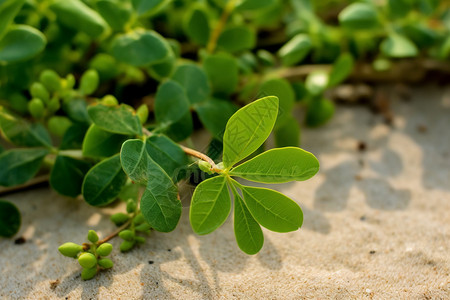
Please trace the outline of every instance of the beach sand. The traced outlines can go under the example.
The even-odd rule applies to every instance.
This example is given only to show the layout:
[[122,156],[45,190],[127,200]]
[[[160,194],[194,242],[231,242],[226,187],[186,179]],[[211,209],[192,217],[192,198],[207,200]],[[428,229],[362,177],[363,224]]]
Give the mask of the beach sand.
[[321,163],[321,170],[312,180],[271,186],[297,201],[304,211],[304,225],[299,231],[281,234],[264,230],[265,244],[260,253],[254,256],[247,256],[239,250],[234,239],[232,217],[218,230],[206,236],[196,236],[189,225],[188,206],[184,208],[179,227],[172,233],[152,233],[146,244],[126,254],[118,252],[119,238],[112,241],[115,248],[111,256],[115,264],[114,269],[100,273],[95,279],[85,282],[80,279],[80,267],[77,262],[59,254],[56,247],[67,241],[82,243],[88,230],[93,229],[104,236],[116,229],[107,217],[124,207],[92,208],[82,201],[61,197],[46,187],[1,197],[14,202],[23,213],[23,225],[17,237],[23,236],[26,242],[17,246],[12,239],[0,239],[0,298],[7,299],[282,299],[450,299],[450,89],[426,87],[413,90],[411,100],[403,101],[392,95],[393,126],[386,125],[381,116],[373,114],[366,106],[339,106],[331,122],[317,129],[304,129],[302,134],[303,148],[315,154]]

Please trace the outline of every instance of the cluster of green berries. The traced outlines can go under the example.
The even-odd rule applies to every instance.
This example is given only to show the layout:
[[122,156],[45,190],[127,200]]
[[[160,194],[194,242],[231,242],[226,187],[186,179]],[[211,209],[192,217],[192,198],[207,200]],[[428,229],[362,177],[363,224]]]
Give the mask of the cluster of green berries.
[[75,78],[71,73],[62,79],[55,71],[47,69],[40,74],[39,81],[33,83],[29,90],[32,98],[28,103],[28,111],[35,119],[48,119],[47,124],[50,131],[57,136],[62,136],[64,133],[72,124],[69,118],[60,116],[53,116],[60,109],[62,104],[66,104],[72,100],[81,97],[94,93],[99,84],[99,76],[96,70],[88,70],[82,75],[78,88],[74,89],[76,82]]
[[141,212],[136,214],[136,202],[130,198],[127,202],[127,214],[123,213],[117,213],[111,216],[111,220],[118,226],[123,225],[131,219],[131,223],[128,229],[123,230],[119,233],[119,237],[123,240],[120,246],[120,252],[126,252],[132,249],[136,245],[145,243],[145,238],[136,234],[141,233],[149,234],[151,230],[151,226],[146,222]]
[[103,243],[99,244],[99,238],[96,232],[90,229],[87,238],[92,244],[84,244],[84,246],[69,242],[62,245],[58,248],[59,252],[65,256],[77,259],[83,269],[81,274],[82,280],[87,280],[91,279],[102,269],[108,269],[113,267],[113,263],[109,258],[104,258],[111,253],[113,246],[108,243]]

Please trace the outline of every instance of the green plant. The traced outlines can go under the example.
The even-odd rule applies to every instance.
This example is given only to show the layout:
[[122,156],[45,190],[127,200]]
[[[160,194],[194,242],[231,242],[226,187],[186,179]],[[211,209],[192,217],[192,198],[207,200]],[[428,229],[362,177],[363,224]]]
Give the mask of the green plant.
[[[276,231],[294,230],[301,226],[301,210],[290,200],[275,191],[247,187],[232,178],[237,177],[264,183],[273,183],[308,179],[318,170],[317,162],[312,155],[299,149],[302,123],[312,127],[324,124],[334,115],[334,103],[328,99],[328,92],[360,70],[370,79],[395,74],[398,60],[413,59],[419,69],[437,68],[450,57],[449,19],[450,9],[438,0],[420,0],[371,1],[247,0],[0,0],[0,129],[6,149],[0,147],[0,186],[12,188],[38,180],[48,181],[53,189],[66,197],[81,197],[91,206],[105,206],[119,199],[127,203],[127,211],[111,216],[112,221],[119,227],[114,234],[123,239],[120,249],[124,252],[143,242],[150,230],[169,231],[175,228],[181,213],[181,205],[177,198],[177,182],[199,177],[206,179],[199,184],[193,197],[190,215],[194,231],[200,234],[211,232],[225,220],[231,209],[231,193],[234,197],[235,230],[239,247],[246,253],[258,253],[263,241],[260,226]],[[10,237],[20,229],[20,213],[12,203],[1,201],[0,235]],[[192,144],[189,138],[199,123],[211,133],[211,142],[206,154],[178,144]],[[289,207],[285,221],[274,221],[278,211],[264,210],[268,195],[281,207]],[[272,130],[276,147],[284,148],[265,151],[265,139]],[[293,117],[295,108],[300,108],[304,114],[303,122]],[[254,114],[264,122],[255,128],[251,127]],[[95,275],[92,267],[87,269],[85,278]],[[330,16],[323,14],[336,8],[340,8]],[[273,95],[257,102],[251,100]],[[246,163],[235,164],[252,156]],[[211,196],[216,202],[204,201]]]

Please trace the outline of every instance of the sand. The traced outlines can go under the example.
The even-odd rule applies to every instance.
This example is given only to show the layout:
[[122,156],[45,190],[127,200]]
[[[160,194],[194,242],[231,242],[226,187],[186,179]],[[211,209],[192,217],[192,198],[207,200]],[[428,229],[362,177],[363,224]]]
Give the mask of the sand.
[[[380,116],[372,114],[367,107],[340,106],[333,121],[318,129],[304,129],[303,134],[303,147],[317,155],[321,163],[320,173],[309,181],[273,186],[298,202],[304,210],[304,226],[297,232],[279,234],[264,230],[265,244],[261,252],[254,256],[247,256],[239,250],[234,240],[231,217],[219,230],[207,236],[196,236],[190,227],[187,206],[178,227],[172,234],[153,233],[146,244],[127,254],[122,254],[115,250],[112,255],[115,265],[113,269],[102,273],[93,280],[84,282],[80,279],[80,268],[77,262],[58,254],[57,247],[65,241],[83,242],[87,229],[94,229],[104,236],[115,228],[107,217],[122,207],[94,209],[79,201],[62,197],[45,187],[3,197],[15,202],[23,213],[23,225],[18,235],[26,239],[25,244],[17,245],[10,239],[0,239],[0,298],[10,299],[236,299],[450,299],[450,89],[426,88],[415,89],[410,101],[401,101],[392,93],[394,120],[393,126],[386,125]],[[365,142],[366,151],[358,151],[359,142]],[[117,250],[119,239],[112,241]]]

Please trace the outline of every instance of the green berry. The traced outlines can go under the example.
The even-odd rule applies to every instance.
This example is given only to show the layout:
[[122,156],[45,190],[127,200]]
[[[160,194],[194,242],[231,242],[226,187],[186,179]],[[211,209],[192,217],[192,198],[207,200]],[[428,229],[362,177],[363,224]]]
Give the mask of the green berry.
[[95,92],[97,89],[99,85],[99,76],[97,71],[93,69],[90,69],[83,74],[80,81],[80,85],[79,90],[85,95],[89,95]]
[[97,273],[97,267],[93,267],[91,268],[84,268],[82,271],[81,276],[83,280],[89,280],[93,278]]
[[127,204],[126,209],[128,213],[132,213],[136,211],[136,203],[133,199],[129,199],[127,202]]
[[100,266],[106,269],[112,268],[114,264],[110,259],[106,258],[103,258],[99,260],[98,263]]
[[79,252],[81,252],[83,248],[82,246],[71,242],[67,242],[69,243],[65,243],[58,248],[58,251],[63,255],[69,257],[76,258]]
[[123,241],[120,246],[120,251],[122,252],[126,252],[130,250],[131,250],[135,243],[135,241]]
[[149,224],[145,222],[146,223],[143,223],[135,227],[136,230],[140,232],[146,232],[150,230],[151,228],[150,224]]
[[119,237],[120,237],[125,240],[128,241],[133,241],[135,237],[135,234],[130,230],[124,230],[119,233]]
[[212,174],[213,172],[211,170],[211,166],[212,168],[211,164],[205,161],[201,160],[199,160],[198,163],[197,163],[201,171],[202,171],[208,174]]
[[53,114],[53,113],[57,112],[60,108],[61,107],[59,98],[55,96],[49,101],[48,105],[48,109],[49,113]]
[[61,137],[62,137],[70,126],[72,126],[72,122],[67,117],[59,116],[52,116],[48,121],[47,125],[50,132],[55,135]]
[[146,123],[149,115],[149,110],[147,105],[145,104],[141,104],[143,105],[139,106],[136,112],[136,113],[139,118],[141,124],[142,124]]
[[103,243],[98,247],[96,251],[98,255],[103,256],[108,256],[111,252],[113,248],[113,246],[111,244],[107,243]]
[[145,219],[143,215],[141,214],[143,213],[139,213],[138,216],[137,214],[135,218],[134,216],[133,223],[136,225],[143,224],[141,223],[145,222]]
[[135,241],[140,244],[141,244],[145,243],[146,239],[144,237],[136,236]]
[[87,269],[93,268],[97,263],[97,260],[95,256],[91,253],[85,252],[80,255],[78,259],[79,264],[84,268]]
[[87,238],[90,242],[95,243],[99,240],[99,238],[97,234],[94,230],[89,230],[87,237]]
[[107,106],[114,106],[118,105],[118,100],[112,95],[107,95],[102,98],[101,103]]
[[42,100],[38,98],[33,98],[28,104],[28,109],[31,115],[35,118],[42,118],[45,112],[45,108],[44,104]]
[[39,82],[36,82],[32,84],[30,88],[30,93],[33,98],[38,98],[42,100],[43,102],[48,103],[50,99],[50,95],[48,91],[43,84]]
[[40,81],[46,88],[49,92],[53,92],[58,91],[61,89],[61,79],[57,73],[55,71],[51,70],[45,70],[41,73],[40,77]]
[[127,214],[123,213],[115,213],[117,214],[113,214],[110,218],[113,223],[115,223],[116,226],[120,226],[127,222],[129,220],[129,216]]
[[70,90],[74,88],[75,84],[76,81],[74,76],[72,75],[74,74],[69,74],[66,76],[64,88],[68,90]]

